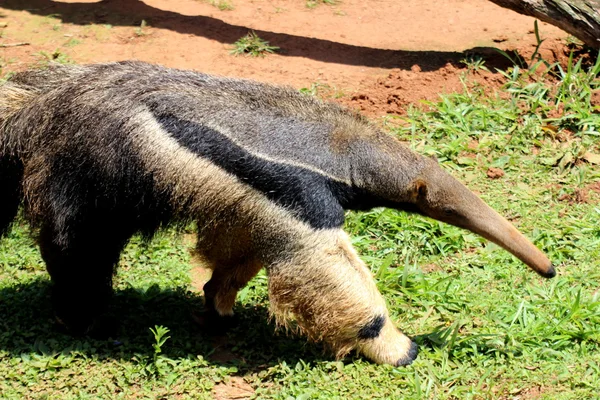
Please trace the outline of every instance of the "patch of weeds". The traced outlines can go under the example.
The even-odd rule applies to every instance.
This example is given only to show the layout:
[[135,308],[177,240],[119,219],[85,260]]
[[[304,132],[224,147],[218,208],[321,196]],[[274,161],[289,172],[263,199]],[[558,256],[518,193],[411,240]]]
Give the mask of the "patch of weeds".
[[272,46],[266,41],[260,38],[254,31],[250,31],[247,35],[241,38],[233,44],[233,48],[230,50],[230,54],[235,55],[246,55],[256,57],[262,57],[267,54],[271,54],[279,50],[280,47]]
[[144,20],[142,20],[140,24],[137,28],[135,28],[134,32],[136,36],[140,37],[148,35],[147,29],[147,22]]
[[215,7],[222,11],[230,11],[235,9],[235,8],[233,3],[227,0],[209,0],[209,4],[210,4]]
[[[137,373],[143,376],[158,379],[166,376],[173,370],[173,366],[176,364],[175,361],[168,358],[163,355],[163,347],[170,337],[168,336],[169,330],[168,328],[161,326],[156,326],[153,328],[149,328],[154,338],[154,342],[152,345],[153,351],[152,358],[141,354],[133,358],[138,364],[136,367]],[[176,375],[170,377],[167,381],[172,383],[177,377]]]
[[[520,112],[533,116],[539,116],[544,132],[552,136],[554,132],[565,131],[574,133],[576,137],[588,142],[593,137],[598,137],[597,130],[598,113],[591,103],[593,93],[600,89],[600,55],[595,63],[586,69],[582,64],[582,57],[575,63],[572,52],[565,68],[558,64],[552,65],[550,69],[541,76],[536,72],[536,67],[540,62],[529,69],[525,70],[515,67],[508,71],[500,71],[505,77],[507,91],[512,94],[514,104],[521,108]],[[548,80],[557,80],[554,85],[547,84]]]
[[489,72],[489,69],[485,66],[485,62],[484,58],[480,55],[474,54],[467,54],[463,60],[459,61],[466,66],[469,73],[478,71],[482,70],[483,71]]
[[300,92],[307,95],[320,97],[324,99],[336,99],[340,98],[344,96],[344,92],[330,85],[316,82],[311,84],[311,86],[299,89]]
[[339,4],[339,0],[307,0],[305,4],[307,8],[312,9],[322,4],[330,5],[334,5]]
[[307,87],[299,89],[300,92],[304,94],[312,96],[316,96],[319,95],[320,90],[327,85],[319,83],[312,83],[310,87]]
[[59,48],[50,53],[44,51],[40,51],[39,54],[42,58],[42,64],[45,64],[49,62],[54,62],[62,64],[71,64],[72,61],[67,54],[62,52]]
[[82,43],[81,40],[80,40],[76,38],[71,38],[63,45],[66,47],[74,47]]

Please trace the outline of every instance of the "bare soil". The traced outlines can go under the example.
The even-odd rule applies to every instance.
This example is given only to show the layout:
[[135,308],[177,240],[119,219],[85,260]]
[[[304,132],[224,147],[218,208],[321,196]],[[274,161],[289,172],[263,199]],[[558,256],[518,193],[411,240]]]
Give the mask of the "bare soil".
[[215,400],[225,400],[244,399],[248,399],[252,397],[255,392],[251,385],[250,385],[241,377],[236,376],[228,379],[224,382],[222,382],[216,385],[213,390],[213,396]]
[[[331,98],[374,117],[390,114],[402,114],[408,105],[424,100],[435,100],[441,93],[461,90],[460,75],[466,71],[463,59],[482,56],[490,69],[507,66],[507,60],[491,48],[496,47],[517,53],[527,59],[535,49],[534,20],[497,6],[486,0],[369,0],[341,0],[335,5],[320,4],[310,9],[304,0],[226,0],[235,9],[221,10],[207,0],[26,0],[3,0],[0,4],[0,45],[29,44],[0,48],[1,74],[26,68],[53,58],[81,63],[136,59],[215,74],[242,77],[302,88],[325,88]],[[262,38],[281,49],[277,54],[256,58],[229,55],[231,44],[246,34],[252,29]],[[542,39],[541,54],[550,61],[563,58],[565,32],[544,23],[539,23]],[[502,82],[497,74],[477,74],[476,80],[493,88]]]

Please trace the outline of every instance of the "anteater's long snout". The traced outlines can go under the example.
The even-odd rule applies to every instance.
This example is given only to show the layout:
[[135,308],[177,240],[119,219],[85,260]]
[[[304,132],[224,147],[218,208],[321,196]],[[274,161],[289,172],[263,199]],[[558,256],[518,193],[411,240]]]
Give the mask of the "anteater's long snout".
[[467,228],[504,248],[522,261],[540,275],[546,278],[553,278],[556,274],[555,269],[548,257],[541,251],[528,239],[521,233],[508,221],[495,211],[486,205],[484,214],[486,214],[484,218],[478,218],[472,221],[472,225]]

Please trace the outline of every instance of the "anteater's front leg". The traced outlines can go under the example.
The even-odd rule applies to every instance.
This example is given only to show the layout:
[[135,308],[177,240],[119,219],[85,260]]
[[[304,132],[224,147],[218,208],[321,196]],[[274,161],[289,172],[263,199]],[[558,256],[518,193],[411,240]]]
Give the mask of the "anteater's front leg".
[[286,324],[292,316],[301,328],[311,339],[324,341],[331,347],[338,357],[342,357],[353,349],[357,349],[363,354],[375,362],[397,365],[409,365],[417,356],[417,345],[398,330],[391,321],[384,300],[376,287],[370,272],[354,251],[346,234],[340,230],[314,232],[300,245],[301,249],[297,251],[286,260],[269,266],[269,292],[272,308],[278,322]]
[[42,256],[52,280],[52,301],[57,320],[68,329],[71,334],[80,335],[87,334],[103,336],[109,335],[115,326],[107,326],[106,322],[99,319],[106,310],[112,293],[112,275],[120,253],[126,241],[125,237],[119,238],[115,232],[103,231],[97,224],[87,229],[80,227],[69,232],[67,236],[62,238],[62,243],[58,243],[58,236],[55,229],[50,223],[41,228],[38,240]]
[[262,268],[262,264],[258,261],[250,241],[248,231],[240,227],[230,227],[226,229],[220,229],[213,227],[206,227],[199,233],[197,247],[197,254],[201,259],[203,266],[212,271],[211,279],[204,285],[205,308],[204,313],[195,315],[196,320],[207,330],[217,332],[225,331],[232,324],[233,308],[238,291],[244,287]]
[[213,313],[219,317],[228,317],[233,315],[233,308],[238,291],[244,287],[260,270],[262,265],[252,259],[244,259],[240,260],[230,260],[227,262],[223,261],[215,263],[213,267],[213,273],[211,278],[204,287],[205,301],[205,307],[207,312]]

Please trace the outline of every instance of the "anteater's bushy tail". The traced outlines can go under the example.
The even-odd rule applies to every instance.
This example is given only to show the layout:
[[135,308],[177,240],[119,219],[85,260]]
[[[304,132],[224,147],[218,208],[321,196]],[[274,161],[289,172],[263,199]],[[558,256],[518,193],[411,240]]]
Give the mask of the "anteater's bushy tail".
[[58,86],[79,76],[89,70],[89,66],[65,65],[56,63],[52,63],[43,68],[34,69],[18,73],[11,77],[10,82],[21,87],[25,87],[33,91],[42,92],[46,92]]
[[80,66],[67,66],[59,64],[51,64],[45,68],[31,70],[15,74],[10,80],[0,85],[0,124],[4,124],[13,115],[29,103],[37,96],[41,93],[45,93],[61,84],[74,78],[86,71],[86,67]]
[[86,71],[86,67],[52,64],[45,68],[18,73],[9,80],[0,84],[0,237],[7,233],[16,215],[23,196],[22,192],[23,165],[20,155],[19,146],[27,141],[26,132],[21,132],[17,123],[20,113],[27,113],[27,107],[39,97],[48,93],[53,89],[68,81],[73,79]]
[[15,74],[8,82],[0,83],[0,158],[9,150],[7,133],[9,127],[11,118],[34,100],[37,96],[48,92],[66,82],[75,78],[83,73],[88,69],[84,66],[67,66],[60,64],[52,64],[42,69],[35,69]]
[[0,85],[0,237],[6,233],[15,217],[22,197],[21,182],[23,174],[23,168],[14,148],[14,141],[10,139],[10,132],[11,119],[31,101],[36,94],[35,90],[23,86],[17,83],[10,82],[6,82]]
[[15,217],[22,197],[21,182],[23,174],[23,169],[22,164],[15,153],[8,132],[11,118],[30,102],[35,93],[30,90],[12,82],[6,82],[0,86],[0,237],[6,233]]
[[0,237],[8,231],[16,215],[22,199],[22,188],[23,166],[17,146],[25,141],[24,132],[19,132],[14,123],[20,112],[26,112],[27,107],[35,98],[79,74],[85,68],[73,67],[66,68],[60,65],[52,65],[47,68],[19,73],[6,82],[0,84]]
[[[0,128],[2,133],[6,130],[6,125],[12,116],[30,102],[37,93],[37,91],[31,88],[10,81],[0,85]],[[4,142],[5,136],[0,133],[0,143],[5,144]]]

